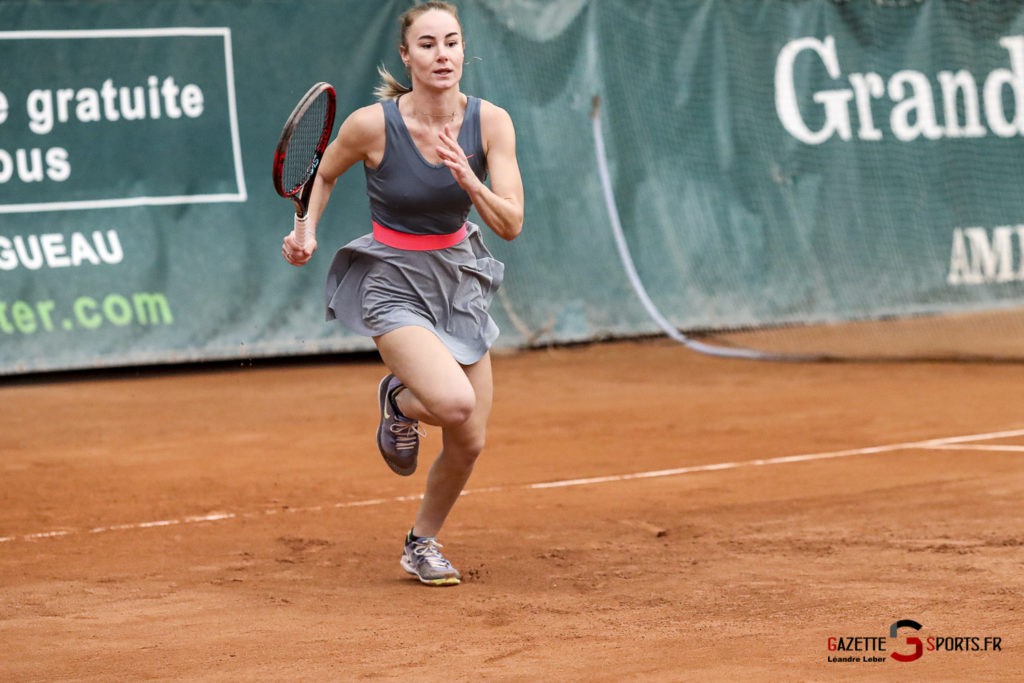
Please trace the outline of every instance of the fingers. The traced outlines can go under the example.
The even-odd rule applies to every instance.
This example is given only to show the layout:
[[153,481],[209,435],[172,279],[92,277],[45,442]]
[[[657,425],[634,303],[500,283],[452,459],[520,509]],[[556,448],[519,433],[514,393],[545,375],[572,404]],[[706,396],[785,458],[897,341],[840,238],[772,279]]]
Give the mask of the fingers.
[[285,259],[289,264],[294,265],[302,265],[296,257],[296,253],[295,250],[289,249],[287,245],[282,248],[282,254]]
[[445,125],[439,134],[439,138],[446,143],[449,147],[457,147],[457,142],[451,133],[451,130],[448,124]]
[[283,255],[286,261],[293,266],[304,266],[310,259],[312,254],[299,252],[291,252],[283,251]]
[[456,139],[452,136],[450,127],[447,124],[437,136],[442,144],[435,148],[442,163],[448,167],[458,184],[468,191],[476,184],[480,182],[472,169],[468,158]]
[[301,266],[306,264],[311,258],[313,253],[316,249],[316,241],[309,242],[309,238],[307,238],[307,243],[305,248],[300,247],[296,240],[293,232],[284,238],[282,248],[282,255],[288,263],[294,266]]
[[449,127],[447,123],[438,135],[439,140],[444,144],[436,149],[440,156],[454,160],[458,160],[460,156],[464,158],[464,153],[457,141],[452,135]]
[[453,172],[466,173],[470,173],[470,168],[468,160],[463,154],[461,149],[454,151],[448,148],[438,147],[436,150],[441,162],[450,168]]

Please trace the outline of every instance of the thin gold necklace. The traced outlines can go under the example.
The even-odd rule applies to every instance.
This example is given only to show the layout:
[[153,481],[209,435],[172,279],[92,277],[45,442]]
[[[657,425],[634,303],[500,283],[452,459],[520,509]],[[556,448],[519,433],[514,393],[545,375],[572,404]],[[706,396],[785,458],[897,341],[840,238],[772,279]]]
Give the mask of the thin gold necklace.
[[448,121],[453,121],[455,117],[457,112],[455,110],[449,114],[436,114],[422,113],[414,109],[413,115],[420,118],[441,119],[445,119]]

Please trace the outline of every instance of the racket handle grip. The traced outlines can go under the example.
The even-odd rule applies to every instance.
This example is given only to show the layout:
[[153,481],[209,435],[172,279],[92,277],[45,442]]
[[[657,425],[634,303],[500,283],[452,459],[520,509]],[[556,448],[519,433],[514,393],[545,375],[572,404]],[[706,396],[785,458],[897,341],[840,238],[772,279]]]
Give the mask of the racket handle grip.
[[304,249],[306,244],[306,231],[308,214],[304,214],[301,218],[296,213],[294,221],[294,229],[297,243],[300,247]]

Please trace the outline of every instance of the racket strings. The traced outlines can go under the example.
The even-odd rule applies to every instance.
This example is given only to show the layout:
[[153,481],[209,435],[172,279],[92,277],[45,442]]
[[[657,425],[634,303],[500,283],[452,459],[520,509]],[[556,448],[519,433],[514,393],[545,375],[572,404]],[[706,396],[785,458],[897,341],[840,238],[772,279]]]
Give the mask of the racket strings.
[[313,174],[312,160],[319,157],[317,150],[322,138],[329,107],[329,95],[324,91],[314,100],[298,120],[290,138],[285,155],[282,173],[282,184],[291,194],[300,189]]

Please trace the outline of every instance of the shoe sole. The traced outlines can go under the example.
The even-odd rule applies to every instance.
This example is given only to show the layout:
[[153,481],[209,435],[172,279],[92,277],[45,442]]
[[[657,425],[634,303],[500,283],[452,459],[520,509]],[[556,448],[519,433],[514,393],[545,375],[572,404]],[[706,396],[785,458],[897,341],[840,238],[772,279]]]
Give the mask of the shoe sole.
[[378,394],[380,417],[378,428],[376,434],[377,445],[381,455],[385,462],[392,471],[401,476],[409,476],[413,474],[417,468],[417,463],[415,460],[411,467],[401,467],[392,462],[385,454],[381,441],[383,431],[384,411],[384,407],[386,399],[387,385],[394,374],[387,374],[381,381],[378,388]]
[[459,585],[461,581],[459,577],[449,577],[437,579],[425,579],[418,574],[411,566],[403,555],[400,561],[401,568],[412,576],[415,576],[422,584],[433,586],[450,586]]

